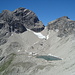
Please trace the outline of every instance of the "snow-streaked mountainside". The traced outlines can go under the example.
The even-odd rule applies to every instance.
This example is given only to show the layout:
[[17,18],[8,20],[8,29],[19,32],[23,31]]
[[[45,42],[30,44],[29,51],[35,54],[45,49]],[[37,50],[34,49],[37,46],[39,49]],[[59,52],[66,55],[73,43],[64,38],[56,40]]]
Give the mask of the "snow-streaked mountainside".
[[74,61],[75,55],[75,21],[70,20],[69,18],[65,16],[57,19],[51,22],[50,21],[46,27],[45,27],[41,21],[39,21],[39,20],[35,14],[31,11],[25,8],[19,8],[12,12],[5,10],[1,13],[0,14],[0,75],[75,75],[75,59]]

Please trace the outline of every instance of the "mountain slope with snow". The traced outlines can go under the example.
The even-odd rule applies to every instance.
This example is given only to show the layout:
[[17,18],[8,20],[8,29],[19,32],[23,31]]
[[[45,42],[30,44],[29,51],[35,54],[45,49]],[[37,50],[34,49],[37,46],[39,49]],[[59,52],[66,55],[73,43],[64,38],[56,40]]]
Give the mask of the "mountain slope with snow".
[[74,62],[75,54],[75,21],[70,20],[69,18],[65,16],[57,19],[55,21],[49,22],[47,26],[45,28],[44,25],[42,23],[33,12],[27,9],[23,8],[19,8],[17,9],[11,13],[10,11],[6,10],[3,11],[0,15],[0,75],[75,75],[75,60]]

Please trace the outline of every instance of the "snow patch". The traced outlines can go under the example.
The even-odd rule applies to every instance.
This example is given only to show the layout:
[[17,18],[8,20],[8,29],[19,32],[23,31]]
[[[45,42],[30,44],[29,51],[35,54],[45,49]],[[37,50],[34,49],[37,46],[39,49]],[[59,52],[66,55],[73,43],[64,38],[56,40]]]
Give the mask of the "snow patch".
[[49,39],[50,31],[49,32],[46,37],[47,41]]
[[48,54],[48,56],[52,56],[57,57],[59,56],[51,55],[53,54]]
[[49,35],[47,35],[47,41],[49,39]]
[[29,51],[29,55],[31,55],[36,56],[37,54],[38,53],[30,52]]
[[59,32],[59,30],[57,29],[54,31]]
[[37,53],[33,53],[33,56],[39,55]]
[[30,52],[29,51],[29,55],[32,55],[34,53]]
[[34,32],[33,33],[38,36],[38,38],[42,39],[46,38],[43,34]]
[[32,12],[31,11],[26,14],[28,15]]
[[[34,33],[38,38],[42,39],[47,38],[47,37],[40,33],[34,32],[32,30],[28,29],[27,30]],[[34,42],[34,44],[35,44],[35,43]]]
[[30,31],[32,30],[28,29],[26,30]]
[[25,9],[24,12],[28,10],[26,9]]
[[17,51],[20,52],[20,50]]
[[34,45],[38,43],[38,41],[34,43]]
[[56,57],[62,59],[64,59],[57,56],[50,54],[47,55],[50,56]]
[[10,35],[13,36],[13,34]]
[[27,50],[24,51],[27,52]]

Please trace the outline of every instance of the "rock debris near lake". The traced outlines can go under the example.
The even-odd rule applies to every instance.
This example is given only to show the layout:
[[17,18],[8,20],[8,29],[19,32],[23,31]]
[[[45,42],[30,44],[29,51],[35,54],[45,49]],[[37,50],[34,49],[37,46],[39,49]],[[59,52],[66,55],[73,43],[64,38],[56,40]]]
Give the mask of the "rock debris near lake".
[[66,16],[61,17],[51,22],[49,22],[47,26],[44,26],[44,24],[38,18],[34,12],[28,9],[20,7],[20,8],[17,9],[13,11],[5,10],[2,11],[2,13],[0,13],[0,75],[75,75],[75,60],[74,62],[75,54],[75,21],[71,20]]

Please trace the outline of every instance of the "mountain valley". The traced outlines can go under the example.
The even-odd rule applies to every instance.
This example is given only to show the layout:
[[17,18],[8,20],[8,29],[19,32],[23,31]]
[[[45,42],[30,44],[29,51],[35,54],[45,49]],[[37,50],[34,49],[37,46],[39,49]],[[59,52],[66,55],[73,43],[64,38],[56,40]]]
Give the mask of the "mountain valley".
[[44,26],[44,24],[38,18],[35,13],[28,9],[24,8],[21,7],[11,12],[12,11],[7,10],[3,10],[2,14],[1,12],[0,15],[0,75],[75,75],[75,60],[74,62],[75,54],[75,21],[71,20],[66,16],[61,17],[51,22],[49,22],[47,26]]

